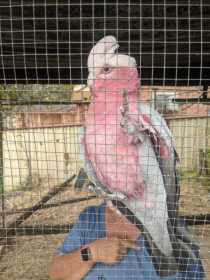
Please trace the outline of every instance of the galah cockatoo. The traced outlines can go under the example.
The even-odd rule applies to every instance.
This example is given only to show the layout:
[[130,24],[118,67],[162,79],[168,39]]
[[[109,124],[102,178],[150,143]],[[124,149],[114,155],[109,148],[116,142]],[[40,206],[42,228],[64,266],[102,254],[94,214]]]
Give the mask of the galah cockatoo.
[[176,217],[176,195],[177,181],[175,169],[176,161],[176,154],[171,133],[161,115],[148,105],[138,102],[138,96],[140,85],[135,59],[127,55],[115,53],[119,47],[114,36],[106,36],[93,47],[88,58],[88,67],[89,73],[88,82],[93,98],[86,115],[84,137],[82,143],[85,159],[87,174],[94,185],[95,191],[101,194],[108,199],[116,199],[121,200],[143,225],[150,235],[159,251],[167,258],[172,257],[173,251],[170,233],[168,229],[169,217],[173,222],[173,217]]

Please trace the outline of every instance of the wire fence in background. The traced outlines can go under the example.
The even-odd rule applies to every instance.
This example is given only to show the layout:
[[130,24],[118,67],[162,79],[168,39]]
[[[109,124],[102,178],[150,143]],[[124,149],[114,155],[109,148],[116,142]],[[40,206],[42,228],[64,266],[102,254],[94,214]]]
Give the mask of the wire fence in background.
[[76,1],[2,0],[0,6],[0,126],[0,167],[1,205],[0,251],[1,255],[0,266],[0,279],[48,279],[47,270],[48,264],[54,252],[72,226],[81,211],[89,205],[101,204],[101,199],[86,191],[79,193],[74,190],[76,177],[84,164],[81,154],[80,146],[86,113],[91,102],[90,90],[77,85],[86,85],[88,75],[87,60],[90,50],[98,40],[107,35],[114,35],[119,43],[121,52],[135,57],[141,81],[141,87],[139,93],[140,102],[149,104],[164,116],[173,134],[180,159],[179,171],[181,186],[181,192],[179,206],[179,215],[185,218],[192,236],[200,243],[201,254],[207,277],[209,277],[210,243],[210,120],[210,102],[208,89],[210,73],[210,6],[207,0],[193,1],[176,0],[108,1]]

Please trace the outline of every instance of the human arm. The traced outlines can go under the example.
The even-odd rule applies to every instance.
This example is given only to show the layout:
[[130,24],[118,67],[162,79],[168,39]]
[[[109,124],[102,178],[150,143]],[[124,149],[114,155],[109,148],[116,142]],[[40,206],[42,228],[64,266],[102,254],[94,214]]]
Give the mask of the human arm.
[[55,280],[79,280],[83,278],[92,268],[95,264],[99,262],[104,264],[111,265],[115,264],[120,261],[123,257],[127,255],[127,250],[130,248],[135,249],[139,249],[134,241],[117,238],[103,238],[105,239],[100,239],[92,242],[85,246],[90,248],[91,254],[92,256],[90,260],[86,261],[82,260],[81,253],[81,249],[76,250],[68,254],[54,256],[49,268],[50,279]]
[[83,261],[81,257],[81,253],[80,249],[79,249],[68,254],[62,255],[58,255],[54,256],[51,263],[49,267],[49,273],[50,279],[55,280],[71,280],[69,279],[77,280],[82,279],[90,270],[94,265],[95,264],[93,260],[85,261]]

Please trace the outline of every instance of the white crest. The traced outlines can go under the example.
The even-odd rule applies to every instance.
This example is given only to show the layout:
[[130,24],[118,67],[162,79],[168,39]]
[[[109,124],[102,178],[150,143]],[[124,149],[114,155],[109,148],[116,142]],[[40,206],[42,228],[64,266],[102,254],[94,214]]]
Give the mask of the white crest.
[[92,48],[88,57],[88,63],[87,61],[89,73],[88,80],[88,85],[90,86],[97,77],[98,74],[100,74],[104,67],[121,67],[125,66],[130,67],[135,67],[136,69],[136,62],[134,58],[130,56],[116,53],[116,51],[119,47],[119,43],[118,45],[116,38],[112,36],[105,36],[105,37],[98,41],[96,45]]

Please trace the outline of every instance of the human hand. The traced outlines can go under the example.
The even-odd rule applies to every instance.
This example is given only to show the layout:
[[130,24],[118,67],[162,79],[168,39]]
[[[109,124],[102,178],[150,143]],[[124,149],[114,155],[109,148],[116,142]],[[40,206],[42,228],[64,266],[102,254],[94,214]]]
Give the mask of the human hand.
[[104,238],[106,239],[101,239],[97,240],[90,244],[90,248],[92,255],[92,260],[95,262],[101,262],[110,265],[116,264],[118,262],[124,257],[128,254],[127,253],[128,249],[133,249],[137,250],[141,249],[137,245],[135,241],[131,240],[116,238]]

